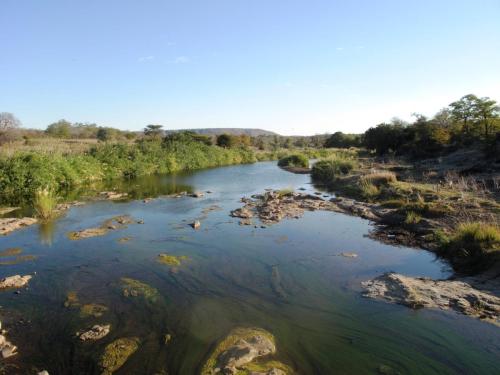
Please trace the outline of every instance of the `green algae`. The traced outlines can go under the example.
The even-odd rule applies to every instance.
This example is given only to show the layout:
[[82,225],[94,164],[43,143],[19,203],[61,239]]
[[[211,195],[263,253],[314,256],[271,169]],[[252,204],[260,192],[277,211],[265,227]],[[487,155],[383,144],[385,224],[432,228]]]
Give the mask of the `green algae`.
[[91,303],[89,304],[85,304],[81,306],[80,311],[80,316],[84,318],[89,317],[101,317],[104,313],[108,311],[108,309],[106,306],[99,304]]
[[185,261],[189,259],[187,256],[179,256],[171,255],[164,253],[162,253],[158,255],[157,260],[159,263],[171,266],[179,266]]
[[157,289],[147,284],[135,279],[124,277],[122,279],[121,277],[123,295],[126,297],[135,297],[142,296],[146,300],[150,302],[156,302],[160,295]]
[[137,337],[133,337],[129,338],[121,338],[116,340],[109,344],[105,347],[104,352],[99,361],[99,365],[102,370],[102,375],[109,375],[118,370],[127,360],[130,356],[136,352],[139,347],[140,341]]
[[[263,336],[267,338],[275,345],[275,339],[273,335],[267,331],[259,328],[235,328],[218,344],[206,362],[201,371],[201,375],[212,375],[217,365],[217,361],[220,355],[234,345],[240,340],[247,340],[257,335]],[[282,369],[281,367],[269,365],[272,363],[277,363],[284,368],[287,368],[287,371],[283,370],[288,374],[291,374],[287,366],[275,361],[271,361],[263,363],[256,360],[243,366],[240,370],[238,374],[244,375],[249,374],[253,371],[253,368],[263,368],[270,369],[274,367]]]

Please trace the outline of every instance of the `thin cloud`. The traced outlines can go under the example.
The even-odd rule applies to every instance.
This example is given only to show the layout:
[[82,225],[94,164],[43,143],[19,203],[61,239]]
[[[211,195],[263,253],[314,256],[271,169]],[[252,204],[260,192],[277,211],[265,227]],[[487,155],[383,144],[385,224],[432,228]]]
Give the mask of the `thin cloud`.
[[154,56],[143,56],[145,57],[141,57],[137,60],[140,62],[146,62],[154,60]]
[[186,64],[190,62],[191,60],[186,56],[179,56],[174,59],[173,63],[178,64]]

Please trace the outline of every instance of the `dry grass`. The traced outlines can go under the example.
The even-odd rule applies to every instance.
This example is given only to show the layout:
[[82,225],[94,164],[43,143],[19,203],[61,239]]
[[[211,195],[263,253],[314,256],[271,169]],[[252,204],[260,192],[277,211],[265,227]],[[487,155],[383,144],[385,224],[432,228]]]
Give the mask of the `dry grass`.
[[45,154],[61,154],[65,155],[70,154],[82,154],[88,151],[93,146],[95,146],[99,141],[95,139],[70,139],[48,138],[38,138],[34,139],[30,139],[27,141],[16,141],[3,144],[0,148],[0,156],[10,157],[19,152],[33,152]]
[[397,178],[395,174],[395,173],[388,171],[375,171],[373,172],[362,176],[362,179],[368,183],[370,183],[378,187],[389,184],[389,183],[393,183],[397,182]]

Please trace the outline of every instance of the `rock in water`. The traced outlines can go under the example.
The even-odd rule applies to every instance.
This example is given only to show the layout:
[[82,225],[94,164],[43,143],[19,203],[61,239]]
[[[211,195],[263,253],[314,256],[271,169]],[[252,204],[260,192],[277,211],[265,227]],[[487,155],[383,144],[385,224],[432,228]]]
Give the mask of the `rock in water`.
[[191,228],[198,229],[201,227],[201,224],[199,220],[195,220],[194,222],[190,224],[193,227]]
[[95,325],[89,330],[85,332],[81,333],[78,332],[76,335],[83,341],[92,340],[98,340],[106,336],[110,331],[111,326],[112,325],[109,324],[105,325]]
[[21,275],[16,275],[8,277],[7,277],[1,280],[0,283],[0,289],[13,288],[20,288],[26,285],[32,277],[31,275],[19,276]]
[[17,354],[17,347],[7,340],[7,338],[2,334],[0,334],[0,351],[2,355],[3,359],[8,358]]
[[139,347],[140,340],[135,337],[130,338],[122,338],[118,339],[107,345],[101,358],[99,364],[102,370],[102,375],[110,375],[121,367],[133,353],[135,353]]
[[500,325],[500,299],[494,295],[476,289],[468,282],[452,280],[434,280],[426,278],[415,278],[393,273],[387,273],[374,279],[361,283],[365,289],[364,296],[383,299],[390,302],[397,303],[413,308],[437,308],[443,310],[454,310],[463,314],[477,317],[494,324]]
[[276,353],[276,347],[274,337],[268,332],[262,329],[254,328],[237,328],[230,332],[230,334],[222,341],[217,346],[202,369],[201,375],[224,374],[234,375],[239,374],[272,375],[281,375],[292,374],[291,368],[277,361],[262,361],[260,357],[270,356]]
[[38,220],[34,218],[25,217],[23,218],[0,218],[0,235],[6,235],[12,232],[21,228],[35,224]]

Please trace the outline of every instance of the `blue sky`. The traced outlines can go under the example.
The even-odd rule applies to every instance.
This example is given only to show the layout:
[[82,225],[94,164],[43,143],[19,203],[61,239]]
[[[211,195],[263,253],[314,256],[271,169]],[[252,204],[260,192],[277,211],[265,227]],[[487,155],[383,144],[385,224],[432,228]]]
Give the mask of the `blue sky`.
[[138,130],[151,123],[163,124],[167,128],[222,127],[259,127],[285,134],[311,134],[337,131],[358,132],[395,116],[409,119],[412,112],[432,114],[450,102],[468,93],[500,99],[500,0],[425,0],[417,1],[383,0],[320,1],[310,0],[162,0],[59,0],[0,0],[0,43],[2,50],[0,61],[0,111],[12,112],[28,127],[45,128],[47,124],[60,119]]

